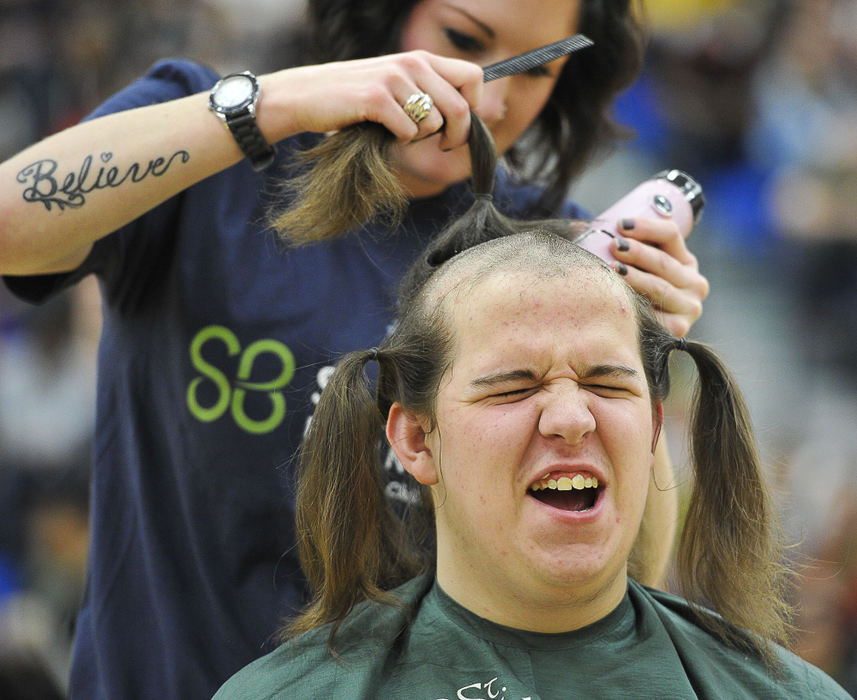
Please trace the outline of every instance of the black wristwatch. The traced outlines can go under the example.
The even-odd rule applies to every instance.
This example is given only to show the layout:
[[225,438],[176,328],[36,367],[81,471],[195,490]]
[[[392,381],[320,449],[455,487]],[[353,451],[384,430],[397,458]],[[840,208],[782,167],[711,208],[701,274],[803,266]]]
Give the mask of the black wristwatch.
[[258,127],[255,116],[256,108],[260,93],[260,87],[255,75],[248,71],[227,75],[218,81],[210,91],[208,108],[218,116],[233,135],[239,147],[248,159],[254,170],[261,170],[271,165],[275,157],[275,148],[268,143]]

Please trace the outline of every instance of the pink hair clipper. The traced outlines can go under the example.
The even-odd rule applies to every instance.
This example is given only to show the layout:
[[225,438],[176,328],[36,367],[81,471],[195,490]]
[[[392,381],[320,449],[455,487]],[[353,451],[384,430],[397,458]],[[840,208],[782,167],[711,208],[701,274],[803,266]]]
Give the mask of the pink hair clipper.
[[575,243],[608,262],[615,260],[610,250],[611,242],[617,235],[617,224],[621,219],[639,217],[657,219],[670,219],[676,223],[683,236],[687,236],[700,217],[704,206],[704,198],[701,185],[683,171],[674,169],[662,171],[639,185],[592,221],[587,229],[575,239]]

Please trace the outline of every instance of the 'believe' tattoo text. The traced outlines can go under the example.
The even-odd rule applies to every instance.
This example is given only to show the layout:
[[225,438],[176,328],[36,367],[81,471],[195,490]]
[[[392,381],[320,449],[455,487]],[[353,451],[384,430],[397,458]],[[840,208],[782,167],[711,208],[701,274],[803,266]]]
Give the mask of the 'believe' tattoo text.
[[27,202],[41,202],[49,212],[55,204],[61,211],[67,208],[81,208],[86,202],[86,196],[94,190],[118,187],[127,181],[138,183],[149,177],[159,177],[165,174],[177,158],[182,163],[187,163],[190,157],[189,153],[180,149],[168,158],[158,157],[149,161],[145,166],[135,162],[123,170],[116,166],[109,164],[113,157],[112,152],[101,152],[100,157],[101,164],[93,165],[94,157],[87,154],[78,170],[61,175],[56,174],[59,166],[58,161],[48,158],[39,160],[23,168],[17,175],[17,181],[25,186],[23,197]]

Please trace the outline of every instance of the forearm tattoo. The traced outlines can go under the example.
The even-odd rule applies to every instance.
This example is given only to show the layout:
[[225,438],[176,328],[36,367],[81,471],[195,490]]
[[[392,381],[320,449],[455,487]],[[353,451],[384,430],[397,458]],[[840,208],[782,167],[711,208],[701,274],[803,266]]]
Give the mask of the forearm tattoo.
[[79,208],[86,204],[86,195],[95,190],[118,187],[127,182],[139,183],[150,177],[159,177],[165,174],[176,160],[186,164],[190,158],[188,151],[178,150],[167,158],[157,156],[146,164],[134,162],[124,170],[110,163],[114,153],[107,151],[100,153],[100,164],[96,162],[93,155],[86,155],[78,170],[58,175],[59,163],[53,159],[47,158],[36,161],[22,169],[16,176],[17,181],[25,186],[22,193],[24,201],[42,203],[48,212],[55,206],[61,211],[67,208]]

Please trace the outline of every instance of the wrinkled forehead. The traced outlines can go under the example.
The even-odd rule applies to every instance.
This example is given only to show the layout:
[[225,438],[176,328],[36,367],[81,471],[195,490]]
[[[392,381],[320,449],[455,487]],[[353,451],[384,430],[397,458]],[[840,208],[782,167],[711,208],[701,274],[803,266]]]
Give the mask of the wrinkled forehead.
[[445,264],[432,278],[424,291],[425,309],[444,308],[446,316],[482,290],[496,291],[530,281],[534,284],[556,280],[584,295],[609,295],[619,299],[633,307],[633,292],[626,282],[601,260],[570,242],[553,236],[522,234],[492,241],[463,252]]
[[528,346],[546,342],[558,346],[572,338],[609,338],[611,345],[624,347],[635,355],[639,349],[639,326],[635,308],[625,289],[597,269],[582,269],[573,274],[555,274],[541,270],[495,270],[481,277],[473,284],[458,285],[444,302],[446,323],[456,348],[470,347],[481,353],[488,345]]

